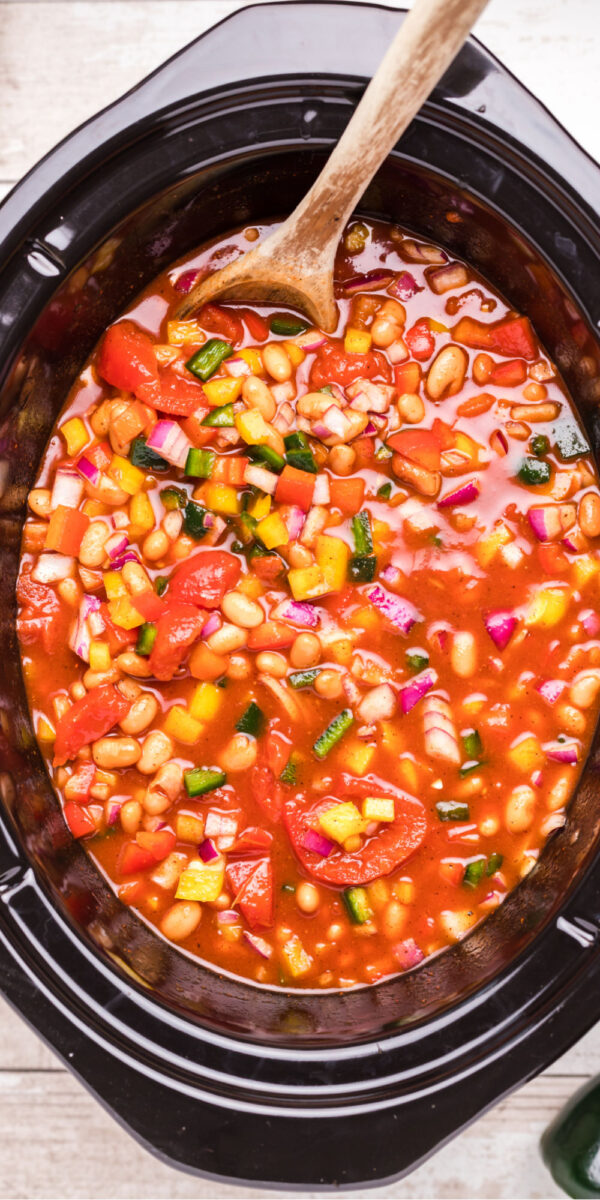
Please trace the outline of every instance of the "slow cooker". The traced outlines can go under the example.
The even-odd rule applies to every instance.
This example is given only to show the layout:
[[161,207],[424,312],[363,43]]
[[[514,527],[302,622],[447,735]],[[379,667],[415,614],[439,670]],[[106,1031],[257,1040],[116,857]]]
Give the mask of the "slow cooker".
[[[216,26],[53,150],[10,194],[0,209],[0,615],[3,667],[0,685],[0,987],[5,996],[120,1122],[153,1151],[175,1164],[217,1178],[301,1187],[364,1185],[403,1175],[490,1106],[563,1053],[600,1016],[600,747],[597,736],[564,828],[554,836],[534,870],[500,909],[456,946],[397,978],[339,993],[264,988],[218,972],[174,948],[120,902],[66,828],[37,749],[26,703],[15,634],[15,580],[26,501],[46,441],[67,391],[105,326],[155,274],[194,246],[240,224],[288,213],[311,184],[398,27],[403,14],[376,5],[304,2],[247,7]],[[600,169],[503,67],[473,39],[466,45],[364,195],[361,212],[393,220],[465,257],[531,319],[572,392],[595,450],[599,450],[600,358]]]

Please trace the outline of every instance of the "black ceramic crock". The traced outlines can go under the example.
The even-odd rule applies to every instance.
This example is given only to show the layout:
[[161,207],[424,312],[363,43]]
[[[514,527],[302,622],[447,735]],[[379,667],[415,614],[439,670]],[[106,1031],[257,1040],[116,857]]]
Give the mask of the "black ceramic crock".
[[[14,588],[26,496],[50,430],[68,388],[105,326],[155,274],[195,245],[242,223],[289,212],[315,176],[403,17],[397,11],[363,4],[279,3],[242,10],[193,43],[127,96],[74,133],[35,167],[0,207],[0,623],[2,655],[0,690],[0,987],[6,997],[122,1123],[150,1148],[177,1165],[220,1178],[305,1187],[366,1185],[405,1173],[497,1100],[560,1055],[600,1014],[599,752],[597,739],[563,830],[553,838],[534,871],[492,917],[456,947],[393,981],[344,993],[271,990],[219,974],[176,950],[120,904],[66,829],[34,741],[23,688],[14,628]],[[462,255],[532,319],[549,352],[558,361],[597,451],[600,355],[593,331],[600,321],[600,171],[539,104],[475,41],[467,44],[364,196],[362,212],[396,221]]]

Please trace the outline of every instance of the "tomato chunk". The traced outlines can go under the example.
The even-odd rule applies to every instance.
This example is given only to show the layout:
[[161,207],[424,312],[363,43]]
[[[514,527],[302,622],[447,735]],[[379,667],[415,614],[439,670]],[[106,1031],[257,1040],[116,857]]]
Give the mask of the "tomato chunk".
[[194,605],[180,603],[174,605],[158,619],[156,638],[148,661],[151,671],[158,680],[169,681],[183,661],[189,648],[200,635],[204,624],[204,617]]
[[226,592],[235,587],[240,576],[241,566],[239,559],[227,551],[217,550],[207,550],[200,552],[178,566],[171,577],[170,586],[170,595],[175,599],[200,606],[206,609],[213,609],[219,607]]
[[246,854],[250,855],[264,852],[270,849],[272,842],[272,836],[269,832],[258,827],[249,827],[241,832],[232,848],[232,853],[237,854]]
[[95,741],[106,734],[128,714],[132,702],[127,700],[113,684],[106,684],[93,689],[71,706],[57,724],[56,737],[54,749],[54,765],[59,766],[75,756],[82,747]]
[[64,806],[64,814],[65,820],[72,834],[75,838],[79,838],[87,836],[96,832],[96,826],[90,814],[76,802],[68,801]]
[[243,340],[244,334],[242,322],[231,310],[216,304],[209,303],[203,306],[199,314],[199,322],[207,331],[219,335],[235,344]]
[[24,644],[40,643],[47,654],[51,654],[60,644],[66,631],[66,618],[57,595],[51,587],[36,583],[27,572],[22,572],[17,584],[17,601],[24,607],[18,618],[17,622],[19,637]]
[[330,480],[330,498],[332,506],[340,509],[345,516],[354,516],[361,510],[364,501],[365,481],[361,478],[332,478]]
[[391,382],[391,368],[386,359],[379,351],[369,351],[364,354],[347,353],[338,344],[327,343],[318,350],[310,375],[310,383],[313,388],[319,388],[331,383],[337,383],[344,388],[358,378],[381,379],[387,382]]
[[99,373],[108,383],[121,390],[133,392],[139,399],[151,403],[156,399],[159,393],[159,374],[153,342],[150,337],[130,320],[124,320],[110,327],[104,336],[98,362]]
[[[240,888],[236,896],[235,901],[244,917],[252,929],[259,927],[267,927],[273,924],[273,875],[270,859],[264,857],[255,864],[231,864],[226,871],[228,882],[233,889]],[[245,870],[250,865],[250,871]]]
[[253,798],[267,814],[272,821],[276,822],[280,820],[282,801],[282,790],[269,766],[257,764],[250,772],[250,787]]
[[206,404],[204,392],[202,386],[191,377],[187,379],[178,374],[172,368],[168,368],[160,374],[160,391],[151,402],[160,412],[173,416],[190,417],[202,405]]
[[387,445],[392,449],[431,471],[439,470],[441,447],[440,439],[433,430],[419,429],[402,430],[393,434],[387,441]]
[[297,631],[283,621],[275,620],[269,620],[249,632],[247,646],[249,650],[256,651],[281,649],[290,646],[295,639]]

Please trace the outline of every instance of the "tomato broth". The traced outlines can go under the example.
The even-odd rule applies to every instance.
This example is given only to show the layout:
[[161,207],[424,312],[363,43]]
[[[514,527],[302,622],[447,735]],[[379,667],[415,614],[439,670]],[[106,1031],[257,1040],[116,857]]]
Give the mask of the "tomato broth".
[[67,399],[29,499],[17,593],[23,666],[36,735],[72,835],[79,838],[122,900],[179,946],[222,969],[267,985],[347,988],[405,971],[462,937],[495,908],[534,866],[548,837],[561,827],[597,721],[600,681],[599,553],[600,495],[592,455],[562,382],[530,325],[465,264],[394,226],[354,220],[345,230],[335,267],[340,326],[332,336],[310,327],[300,313],[263,307],[206,304],[192,320],[179,321],[176,309],[198,278],[230,261],[270,231],[270,226],[241,230],[169,269],[108,329]]

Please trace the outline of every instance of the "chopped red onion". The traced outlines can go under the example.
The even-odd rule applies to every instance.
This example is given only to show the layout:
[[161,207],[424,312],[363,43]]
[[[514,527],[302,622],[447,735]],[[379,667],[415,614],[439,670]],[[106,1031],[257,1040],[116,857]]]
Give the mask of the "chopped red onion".
[[277,413],[272,422],[272,424],[280,433],[285,434],[290,430],[294,422],[294,410],[290,404],[285,401],[279,408]]
[[303,844],[306,849],[323,857],[328,857],[335,848],[335,844],[316,830],[309,827],[306,830],[303,837]]
[[557,679],[545,680],[536,686],[536,690],[548,704],[553,705],[560,697],[566,686],[565,681]]
[[185,467],[188,453],[193,446],[177,422],[167,419],[163,419],[158,421],[152,430],[147,440],[147,447],[157,452],[171,464],[181,468]]
[[409,601],[388,592],[378,584],[367,591],[368,598],[383,615],[403,634],[408,634],[415,623],[419,618],[419,614]]
[[36,582],[46,584],[54,583],[62,580],[73,574],[75,567],[75,558],[57,552],[41,553],[36,561],[32,571],[32,577]]
[[122,806],[128,797],[112,797],[106,802],[105,811],[105,816],[108,826],[114,826],[118,820]]
[[436,294],[442,294],[446,291],[464,286],[468,283],[468,275],[466,269],[462,264],[454,262],[432,271],[428,275],[428,280],[431,287]]
[[350,434],[352,430],[352,425],[340,408],[332,404],[322,416],[313,425],[313,433],[320,438],[326,440],[333,436],[342,439],[342,440]]
[[75,465],[77,470],[92,486],[96,487],[100,484],[101,478],[101,470],[93,464],[84,454],[77,461]]
[[68,468],[59,467],[56,472],[51,497],[50,506],[53,511],[60,505],[74,510],[78,507],[84,492],[84,483],[76,471]]
[[423,960],[425,956],[423,952],[412,938],[407,938],[393,948],[393,954],[401,970],[408,970],[417,965]]
[[288,531],[290,541],[294,541],[298,539],[302,531],[305,520],[305,514],[299,506],[295,505],[288,505],[284,510],[280,508],[280,513]]
[[582,553],[588,550],[590,543],[580,529],[576,528],[571,530],[562,538],[562,543],[569,552],[573,553]]
[[316,350],[322,346],[327,342],[327,337],[319,330],[313,329],[307,331],[293,339],[294,344],[301,348],[308,353]]
[[356,275],[343,283],[343,289],[346,295],[352,295],[358,292],[378,289],[378,287],[387,285],[393,278],[393,272],[382,269],[375,269],[365,273]]
[[395,365],[405,361],[409,356],[409,352],[405,342],[402,338],[397,338],[387,349],[387,355],[391,362]]
[[600,631],[600,618],[594,610],[589,609],[584,611],[579,614],[579,619],[585,631],[590,638],[595,638]]
[[285,600],[275,607],[271,614],[274,619],[285,620],[309,628],[316,628],[319,623],[319,616],[313,605],[305,601],[301,601]]
[[527,516],[532,529],[539,541],[550,541],[561,536],[562,530],[558,505],[542,505],[540,506],[532,506],[528,511]]
[[392,386],[377,384],[366,378],[358,378],[346,388],[346,394],[350,398],[352,407],[358,411],[366,413],[373,412],[382,414],[387,412],[395,394],[395,390]]
[[235,837],[238,831],[239,823],[237,817],[214,811],[209,811],[205,824],[205,834],[207,838]]
[[268,959],[271,957],[273,952],[272,948],[266,940],[244,929],[243,934],[245,941],[263,958]]
[[117,532],[108,538],[104,545],[104,549],[111,561],[120,558],[128,548],[128,538],[126,533]]
[[446,730],[438,727],[433,727],[424,731],[424,737],[426,753],[433,758],[450,762],[458,765],[460,762],[460,755],[456,741]]
[[295,385],[290,381],[286,381],[278,384],[271,384],[270,387],[271,392],[277,404],[280,405],[287,403],[295,399],[296,393]]
[[531,776],[531,781],[533,785],[537,787],[541,787],[543,782],[543,776],[541,770],[535,770]]
[[231,925],[238,924],[240,920],[239,914],[234,910],[217,911],[217,923],[224,925]]
[[178,292],[186,294],[190,292],[193,287],[203,273],[200,269],[189,269],[181,273],[173,285]]
[[100,611],[101,603],[100,599],[96,596],[85,594],[81,600],[77,617],[69,639],[69,645],[73,652],[85,661],[89,662],[90,643],[91,639],[88,617],[93,613]]
[[217,612],[213,612],[208,619],[202,629],[202,637],[206,638],[210,636],[220,628],[221,624],[221,620],[219,615]]
[[413,275],[407,271],[403,271],[398,276],[394,283],[390,286],[390,292],[397,296],[401,300],[405,301],[409,299],[418,292],[424,290],[422,286],[418,285]]
[[328,475],[323,472],[317,475],[313,495],[313,501],[314,505],[325,506],[330,503],[330,484]]
[[389,563],[380,573],[380,578],[390,585],[396,585],[399,583],[402,576],[400,569]]
[[130,546],[124,553],[120,555],[112,561],[111,566],[113,570],[122,570],[123,566],[128,562],[138,562],[140,561],[138,556]]
[[450,507],[466,505],[475,501],[479,497],[480,484],[475,480],[468,480],[457,489],[441,498],[437,506],[441,509]]
[[237,378],[251,375],[252,373],[250,366],[243,357],[234,356],[226,360],[223,364],[227,373],[231,376]]
[[399,694],[400,705],[404,714],[407,714],[418,702],[437,682],[438,677],[436,672],[432,668],[427,668],[416,676],[403,686]]
[[579,756],[579,745],[575,742],[564,742],[557,741],[546,743],[543,747],[547,757],[554,761],[561,763],[572,765],[577,764]]
[[210,839],[206,838],[198,847],[198,852],[203,862],[207,863],[219,858],[219,853],[214,844]]
[[265,468],[256,465],[249,462],[244,471],[244,482],[250,486],[256,487],[263,492],[270,495],[274,495],[277,487],[278,476]]
[[514,613],[508,610],[494,610],[483,617],[486,630],[494,643],[498,649],[503,650],[508,644],[518,624],[518,620]]

